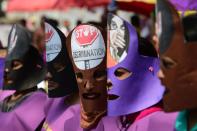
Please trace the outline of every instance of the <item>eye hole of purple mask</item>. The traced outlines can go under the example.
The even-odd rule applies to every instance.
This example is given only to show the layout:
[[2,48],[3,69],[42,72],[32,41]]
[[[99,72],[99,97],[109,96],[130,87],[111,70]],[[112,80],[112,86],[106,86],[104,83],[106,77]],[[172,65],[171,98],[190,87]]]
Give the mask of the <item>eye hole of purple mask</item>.
[[132,75],[134,74],[130,71],[122,67],[121,67],[117,69],[116,69],[114,73],[117,78],[117,79],[122,80],[123,80],[131,76]]

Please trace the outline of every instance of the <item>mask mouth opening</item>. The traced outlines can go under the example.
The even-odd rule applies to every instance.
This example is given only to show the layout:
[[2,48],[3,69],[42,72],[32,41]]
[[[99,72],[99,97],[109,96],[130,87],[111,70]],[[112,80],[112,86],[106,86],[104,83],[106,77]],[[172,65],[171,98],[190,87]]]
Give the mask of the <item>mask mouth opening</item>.
[[98,98],[102,95],[99,93],[90,92],[88,93],[83,93],[82,95],[84,99],[93,100]]
[[13,83],[13,80],[6,78],[4,78],[4,83],[5,85],[9,85]]
[[48,90],[50,91],[58,88],[59,86],[59,84],[58,83],[51,80],[48,80]]
[[115,100],[119,98],[119,96],[114,94],[108,94],[108,100]]

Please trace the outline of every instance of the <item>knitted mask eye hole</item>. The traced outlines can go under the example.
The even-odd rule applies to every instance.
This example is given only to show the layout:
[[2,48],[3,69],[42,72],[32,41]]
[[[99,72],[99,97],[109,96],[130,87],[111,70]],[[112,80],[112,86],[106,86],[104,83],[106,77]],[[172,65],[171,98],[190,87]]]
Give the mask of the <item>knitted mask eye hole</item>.
[[83,74],[81,72],[77,72],[79,73],[76,73],[76,78],[78,83],[82,83],[83,79]]
[[18,60],[14,60],[12,63],[12,69],[14,70],[18,70],[23,67],[23,63],[22,62]]

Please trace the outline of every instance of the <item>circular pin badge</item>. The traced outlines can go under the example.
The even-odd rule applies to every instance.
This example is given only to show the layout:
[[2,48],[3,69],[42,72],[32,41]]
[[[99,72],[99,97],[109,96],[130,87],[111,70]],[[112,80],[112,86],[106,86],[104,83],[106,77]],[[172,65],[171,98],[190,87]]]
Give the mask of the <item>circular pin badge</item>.
[[93,68],[99,65],[103,60],[105,56],[105,51],[106,53],[104,41],[101,33],[96,27],[89,25],[81,25],[77,27],[76,27],[72,34],[71,39],[71,45],[72,55],[74,62],[78,69],[85,70]]
[[61,40],[60,37],[57,32],[50,24],[46,23],[45,24],[45,35],[46,51],[46,61],[49,62],[55,59],[58,54],[60,53],[62,46]]
[[129,44],[129,32],[126,25],[125,24],[124,20],[117,16],[112,14],[109,14],[107,23],[108,39],[108,43],[107,60],[107,66],[110,67],[117,65],[119,63],[125,59],[127,55],[127,51]]

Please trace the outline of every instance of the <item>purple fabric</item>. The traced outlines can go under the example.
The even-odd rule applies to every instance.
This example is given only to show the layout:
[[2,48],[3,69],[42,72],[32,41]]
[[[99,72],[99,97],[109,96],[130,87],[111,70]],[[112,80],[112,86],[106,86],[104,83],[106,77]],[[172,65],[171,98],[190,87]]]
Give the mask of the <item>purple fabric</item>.
[[44,109],[44,105],[47,99],[47,95],[45,93],[38,91],[36,92],[35,92],[30,96],[23,101],[20,105],[13,110],[9,112],[0,112],[0,130],[5,131],[34,131],[45,117]]
[[2,89],[3,83],[3,77],[4,73],[3,75],[4,71],[5,59],[6,58],[0,58],[0,89]]
[[176,9],[180,11],[193,10],[197,10],[197,0],[169,0],[176,8]]
[[11,95],[16,91],[13,90],[0,90],[0,101],[4,100],[5,98]]
[[[86,131],[86,130],[80,127],[80,105],[75,105],[70,107],[69,107],[65,113],[64,119],[65,119],[64,127],[64,131]],[[98,127],[93,128],[95,129],[87,130],[88,131],[104,131],[103,125],[101,121],[100,121],[97,126]],[[114,131],[112,130],[107,130],[110,131]]]
[[65,115],[66,109],[69,107],[65,104],[64,100],[65,102],[65,97],[61,97],[63,98],[49,98],[49,99],[46,104],[45,106],[45,110],[46,118],[44,124],[42,128],[42,131],[49,131],[47,130],[56,131],[63,131],[64,129],[64,123],[65,119],[69,118],[69,114],[68,117],[67,117],[66,113]]
[[[136,31],[134,27],[127,22],[125,21],[130,34],[129,39],[130,37],[128,53],[124,60],[119,63],[113,67],[108,68],[108,77],[112,82],[112,89],[107,93],[117,95],[120,97],[117,99],[108,101],[108,115],[111,116],[118,116],[122,115],[129,114],[142,110],[153,105],[157,103],[161,100],[163,95],[164,89],[160,82],[160,81],[157,76],[157,73],[159,69],[159,58],[141,56],[138,52],[138,39]],[[133,73],[132,74],[132,75],[127,78],[123,80],[119,80],[114,74],[115,70],[121,67],[125,68]]]
[[[162,111],[157,111],[135,122],[131,125],[129,127],[127,131],[175,131],[174,126],[175,126],[175,122],[177,115],[177,113],[165,113]],[[119,131],[122,127],[121,123],[120,122],[119,117],[104,117],[102,120],[103,125],[104,127],[104,131]]]

